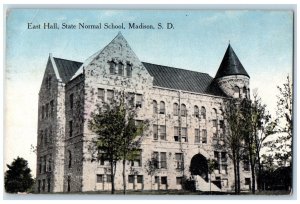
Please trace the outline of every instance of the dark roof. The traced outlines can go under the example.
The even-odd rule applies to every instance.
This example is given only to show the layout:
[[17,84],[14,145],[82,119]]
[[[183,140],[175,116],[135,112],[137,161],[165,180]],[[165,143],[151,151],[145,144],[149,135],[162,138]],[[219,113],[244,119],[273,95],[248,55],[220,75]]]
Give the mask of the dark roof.
[[[193,92],[200,93],[208,94],[212,95],[225,96],[225,95],[214,81],[212,77],[205,73],[198,72],[192,71],[176,68],[160,65],[153,64],[144,62],[142,62],[145,67],[151,76],[154,77],[153,85],[156,86],[173,89]],[[58,58],[54,58],[59,74],[63,82],[67,83],[79,68],[83,64],[80,62],[63,59]]]
[[232,48],[229,44],[225,54],[219,68],[215,78],[218,78],[226,76],[235,75],[244,75],[249,77],[248,73],[246,71]]
[[72,77],[82,64],[83,63],[79,62],[63,59],[58,58],[54,58],[56,64],[60,77],[61,78],[63,83],[67,83],[70,79]]
[[194,92],[208,94],[221,96],[225,96],[225,95],[214,81],[214,79],[210,76],[208,74],[171,67],[159,65],[143,62],[143,64],[151,76],[154,77],[153,85],[156,86],[162,87],[179,90]]

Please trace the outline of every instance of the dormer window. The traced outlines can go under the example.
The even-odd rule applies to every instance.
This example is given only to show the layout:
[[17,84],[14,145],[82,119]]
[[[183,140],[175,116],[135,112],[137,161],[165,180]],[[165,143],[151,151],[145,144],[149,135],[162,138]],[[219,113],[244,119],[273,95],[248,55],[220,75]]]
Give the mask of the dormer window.
[[124,66],[122,62],[119,62],[118,65],[118,74],[119,76],[123,76],[124,74]]
[[109,69],[110,73],[111,74],[115,74],[116,72],[116,63],[114,61],[110,61],[109,63],[110,67]]
[[132,67],[133,67],[131,63],[127,63],[126,66],[126,73],[127,77],[132,77]]

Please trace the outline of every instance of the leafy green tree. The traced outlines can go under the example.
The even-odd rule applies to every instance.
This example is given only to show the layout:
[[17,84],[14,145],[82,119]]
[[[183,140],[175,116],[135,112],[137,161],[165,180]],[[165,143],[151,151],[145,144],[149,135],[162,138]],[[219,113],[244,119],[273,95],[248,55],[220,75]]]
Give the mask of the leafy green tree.
[[219,166],[217,160],[213,159],[208,159],[207,164],[208,162],[208,172],[210,176],[209,180],[210,188],[210,194],[211,192],[211,176],[214,170],[217,169],[218,169]]
[[292,162],[292,140],[293,122],[292,113],[293,91],[293,85],[291,80],[289,76],[287,76],[286,82],[281,86],[277,86],[279,93],[277,96],[277,112],[276,110],[277,117],[277,131],[280,135],[273,146],[272,147],[278,152],[275,156],[277,160],[281,161],[282,165],[284,166]]
[[142,132],[145,126],[145,122],[143,120],[141,124],[137,125],[135,120],[136,112],[136,108],[126,101],[127,97],[123,92],[119,92],[115,94],[115,99],[109,104],[103,104],[103,106],[98,106],[96,111],[91,114],[91,120],[89,120],[89,127],[92,132],[96,133],[97,137],[95,141],[95,145],[97,150],[98,156],[105,160],[108,160],[110,164],[110,168],[111,180],[112,184],[111,193],[114,194],[115,192],[115,183],[116,163],[119,161],[123,161],[123,180],[124,194],[126,191],[126,179],[125,170],[126,160],[133,160],[136,155],[141,143]]
[[224,119],[226,122],[226,131],[227,133],[224,139],[224,145],[225,149],[228,149],[228,155],[231,160],[232,160],[234,168],[234,175],[235,193],[238,194],[240,193],[240,162],[243,157],[244,147],[243,141],[244,139],[243,137],[245,124],[245,120],[242,109],[241,104],[241,99],[229,99],[226,103],[224,113]]
[[34,182],[33,178],[32,177],[30,168],[28,166],[28,162],[24,159],[20,157],[18,157],[10,164],[12,165],[7,165],[8,169],[5,173],[5,190],[9,193],[26,192],[33,186]]

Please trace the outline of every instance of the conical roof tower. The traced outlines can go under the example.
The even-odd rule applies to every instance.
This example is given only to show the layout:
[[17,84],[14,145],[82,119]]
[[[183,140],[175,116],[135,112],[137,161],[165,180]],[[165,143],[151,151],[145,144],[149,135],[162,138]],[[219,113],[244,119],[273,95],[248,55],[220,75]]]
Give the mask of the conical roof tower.
[[229,44],[226,51],[224,56],[217,73],[215,77],[215,79],[226,76],[237,75],[244,75],[250,78],[248,74],[241,63],[231,46],[230,44]]
[[227,96],[235,98],[249,98],[250,92],[249,85],[249,81],[250,77],[235,53],[230,44],[229,44],[223,58],[216,75],[215,77],[215,81],[217,82],[219,86]]

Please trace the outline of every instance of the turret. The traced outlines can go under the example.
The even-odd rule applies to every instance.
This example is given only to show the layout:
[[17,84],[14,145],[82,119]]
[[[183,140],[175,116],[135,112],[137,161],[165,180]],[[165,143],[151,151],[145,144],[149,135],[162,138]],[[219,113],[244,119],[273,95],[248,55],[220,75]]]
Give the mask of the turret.
[[239,60],[237,56],[232,48],[230,44],[229,44],[222,61],[215,77],[215,80],[219,86],[223,91],[226,94],[230,97],[237,98],[249,98],[250,96],[249,81],[250,77]]

